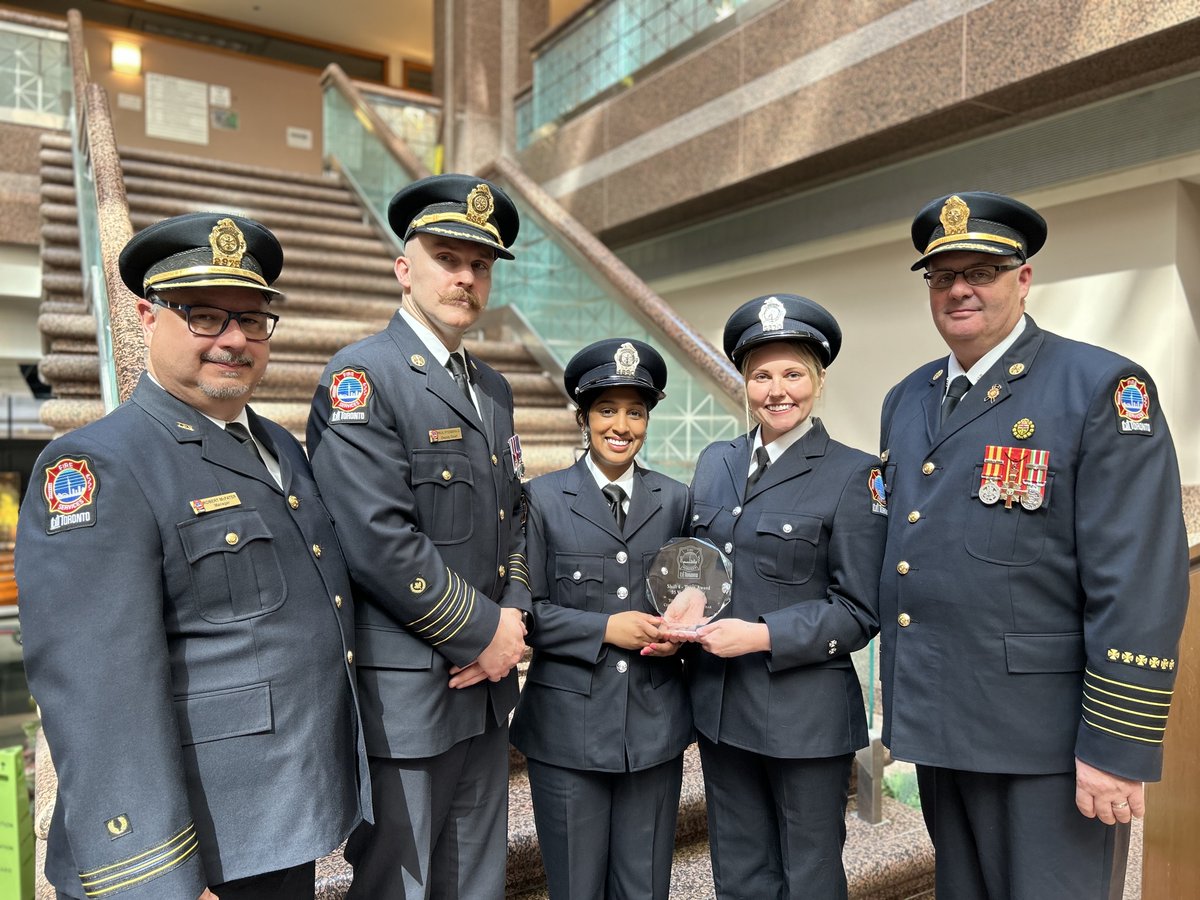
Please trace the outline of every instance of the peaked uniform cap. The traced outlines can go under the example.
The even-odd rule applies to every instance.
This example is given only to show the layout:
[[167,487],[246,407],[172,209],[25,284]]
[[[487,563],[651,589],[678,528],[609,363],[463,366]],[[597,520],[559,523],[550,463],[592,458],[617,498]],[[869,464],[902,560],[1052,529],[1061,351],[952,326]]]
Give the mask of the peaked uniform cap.
[[626,386],[636,388],[646,397],[648,406],[652,407],[665,396],[664,391],[667,381],[667,366],[662,356],[646,342],[628,338],[613,338],[595,342],[576,353],[564,368],[564,385],[569,395],[585,410],[590,404],[588,398],[607,388]]
[[279,276],[283,263],[282,248],[272,232],[256,221],[232,214],[197,212],[165,219],[138,232],[124,247],[119,257],[119,269],[123,282],[137,296],[145,298],[149,292],[202,287],[238,287],[258,290],[269,299],[282,293],[270,286]]
[[757,346],[776,341],[800,342],[809,346],[825,368],[837,357],[842,341],[841,329],[833,315],[818,303],[802,296],[790,294],[763,295],[743,304],[728,318],[723,335],[723,349],[732,362],[740,369],[749,351]]
[[1047,234],[1047,225],[1043,217],[1029,206],[1004,195],[989,192],[973,191],[946,195],[930,202],[917,213],[911,228],[912,242],[921,256],[911,267],[913,272],[926,265],[933,256],[949,251],[972,251],[1004,256],[1018,256],[1024,263],[1044,246]]
[[484,179],[462,174],[448,174],[427,177],[404,187],[393,196],[388,209],[388,222],[394,233],[407,243],[413,234],[424,233],[479,243],[492,248],[499,257],[512,260],[514,256],[509,249],[517,237],[519,226],[519,217],[515,204],[501,188]]

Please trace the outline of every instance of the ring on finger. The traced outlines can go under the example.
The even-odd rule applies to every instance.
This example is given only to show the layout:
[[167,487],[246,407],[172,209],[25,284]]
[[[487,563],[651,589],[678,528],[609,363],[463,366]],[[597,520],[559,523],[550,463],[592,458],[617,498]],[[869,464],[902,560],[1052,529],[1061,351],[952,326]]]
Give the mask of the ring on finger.
[[1111,804],[1113,809],[1123,809],[1128,808],[1129,804],[1126,800],[1121,802]]

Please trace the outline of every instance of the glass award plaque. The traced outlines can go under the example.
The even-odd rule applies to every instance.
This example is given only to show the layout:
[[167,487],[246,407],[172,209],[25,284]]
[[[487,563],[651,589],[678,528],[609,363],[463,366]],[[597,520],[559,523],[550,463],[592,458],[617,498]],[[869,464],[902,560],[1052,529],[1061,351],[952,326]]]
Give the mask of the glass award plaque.
[[719,614],[730,603],[732,580],[732,563],[720,549],[709,541],[697,538],[676,538],[664,545],[655,557],[647,576],[648,593],[656,609],[663,619],[662,626],[668,637],[673,633],[688,636]]

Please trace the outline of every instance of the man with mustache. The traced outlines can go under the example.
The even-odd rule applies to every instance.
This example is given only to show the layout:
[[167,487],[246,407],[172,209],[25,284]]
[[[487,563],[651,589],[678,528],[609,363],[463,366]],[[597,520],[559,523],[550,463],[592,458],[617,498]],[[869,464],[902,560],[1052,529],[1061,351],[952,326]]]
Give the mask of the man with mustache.
[[507,824],[508,720],[519,692],[514,667],[521,657],[531,604],[521,517],[521,448],[514,430],[511,388],[502,376],[464,351],[461,339],[487,304],[496,259],[509,259],[519,223],[516,207],[498,186],[462,174],[427,177],[397,192],[389,206],[389,223],[405,246],[393,269],[403,292],[400,308],[385,330],[337,352],[320,380],[308,424],[308,449],[350,566],[356,600],[357,668],[377,820],[356,830],[345,851],[354,869],[350,900],[443,897],[499,900],[504,896]]
[[104,418],[50,443],[40,458],[20,515],[16,556],[26,668],[59,778],[45,873],[62,899],[116,895],[136,900],[299,900],[314,898],[314,860],[332,851],[370,811],[366,752],[355,704],[350,581],[329,514],[322,504],[302,447],[287,431],[246,406],[266,367],[277,315],[267,311],[283,261],[279,243],[263,225],[237,216],[197,212],[159,222],[134,236],[120,256],[121,278],[136,295],[148,366],[130,399]]

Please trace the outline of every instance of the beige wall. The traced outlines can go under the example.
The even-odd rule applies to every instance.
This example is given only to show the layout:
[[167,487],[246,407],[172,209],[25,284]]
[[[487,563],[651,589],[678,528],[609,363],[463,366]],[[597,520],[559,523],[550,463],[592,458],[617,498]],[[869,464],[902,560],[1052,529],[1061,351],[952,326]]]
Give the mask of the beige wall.
[[[1091,196],[1028,198],[1047,218],[1050,235],[1045,249],[1033,259],[1034,283],[1026,308],[1041,326],[1067,336],[1106,347],[1144,364],[1157,381],[1161,403],[1179,450],[1183,483],[1200,483],[1200,405],[1195,402],[1196,385],[1200,383],[1200,266],[1195,262],[1200,241],[1200,187],[1174,179]],[[827,306],[837,316],[846,336],[841,354],[831,368],[825,395],[817,410],[835,436],[852,445],[877,452],[879,407],[887,390],[912,369],[947,352],[930,321],[925,288],[919,276],[907,269],[916,256],[908,238],[908,222],[898,222],[841,239],[827,247],[797,248],[794,261],[746,261],[738,271],[692,273],[686,283],[655,285],[667,300],[719,346],[725,318],[738,303],[771,292],[798,292]]]
[[[322,109],[319,72],[266,63],[229,53],[211,51],[188,44],[101,26],[87,26],[85,36],[92,80],[102,85],[108,92],[119,146],[140,147],[212,159],[315,174],[321,171]],[[217,130],[210,125],[208,146],[146,137],[144,106],[139,112],[119,107],[119,93],[144,96],[146,72],[185,78],[231,88],[233,109],[239,114],[238,131]],[[131,41],[142,48],[142,76],[123,75],[113,72],[109,62],[113,38]],[[288,126],[310,129],[314,138],[311,151],[287,147],[286,136]]]

